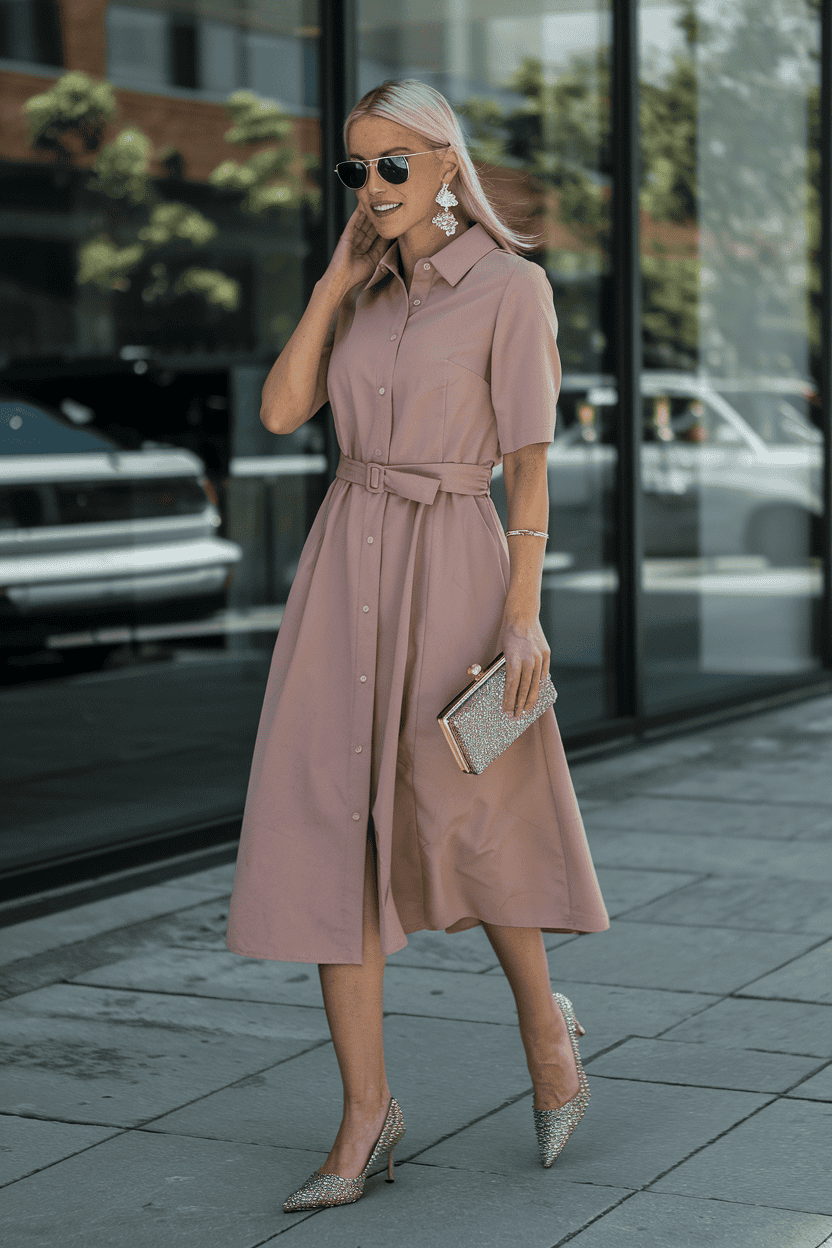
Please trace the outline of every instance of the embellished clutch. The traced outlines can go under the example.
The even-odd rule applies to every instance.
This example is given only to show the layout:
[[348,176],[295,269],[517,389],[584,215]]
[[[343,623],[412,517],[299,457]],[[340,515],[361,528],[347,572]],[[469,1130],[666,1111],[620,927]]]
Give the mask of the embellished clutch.
[[479,664],[474,664],[466,670],[476,679],[449,702],[436,717],[457,764],[464,772],[480,774],[556,701],[557,694],[549,675],[541,684],[537,702],[533,710],[515,721],[502,709],[505,687],[505,655],[501,653],[483,670]]

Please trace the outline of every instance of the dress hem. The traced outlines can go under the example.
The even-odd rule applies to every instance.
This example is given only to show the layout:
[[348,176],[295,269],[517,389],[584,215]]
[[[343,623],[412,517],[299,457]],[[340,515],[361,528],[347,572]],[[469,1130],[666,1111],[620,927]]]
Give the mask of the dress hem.
[[[340,964],[360,965],[360,962],[351,962],[347,959],[326,959],[320,960],[314,957],[294,957],[280,956],[274,953],[257,952],[233,945],[226,940],[226,946],[229,951],[238,955],[263,960],[318,964],[322,961],[326,964],[336,961]],[[599,916],[590,917],[585,915],[580,917],[579,922],[585,926],[561,927],[540,927],[541,932],[549,934],[577,934],[582,935],[609,930],[610,925],[608,917],[604,926],[598,926],[603,922]],[[449,935],[455,935],[491,921],[471,915],[463,915],[448,926],[441,925],[435,928],[422,926],[405,931],[406,937],[420,931],[442,931]],[[471,926],[453,932],[448,929],[470,917],[473,921]],[[407,942],[384,955],[390,956],[406,947]],[[503,924],[500,926],[539,926],[536,924]]]

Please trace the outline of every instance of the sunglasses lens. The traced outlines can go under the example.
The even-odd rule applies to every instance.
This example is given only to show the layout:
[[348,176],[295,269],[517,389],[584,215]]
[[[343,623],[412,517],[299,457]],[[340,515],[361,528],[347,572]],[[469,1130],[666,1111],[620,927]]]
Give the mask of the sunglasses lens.
[[384,180],[392,184],[403,184],[408,178],[409,170],[406,158],[402,156],[393,156],[380,159],[378,165],[379,174]]
[[336,167],[336,171],[343,184],[351,189],[359,189],[364,185],[367,175],[366,167],[362,162],[354,161],[340,162]]

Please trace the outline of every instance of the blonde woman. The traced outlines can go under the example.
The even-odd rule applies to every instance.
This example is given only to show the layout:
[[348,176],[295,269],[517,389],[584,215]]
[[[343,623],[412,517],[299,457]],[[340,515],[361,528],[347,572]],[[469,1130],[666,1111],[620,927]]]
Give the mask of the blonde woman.
[[[408,933],[431,928],[453,933],[482,924],[511,986],[534,1093],[533,1118],[543,1166],[550,1165],[584,1111],[589,1092],[576,1044],[582,1029],[566,996],[552,993],[542,932],[592,932],[609,927],[552,708],[543,713],[479,776],[460,771],[437,724],[437,714],[469,680],[468,667],[506,653],[504,713],[516,719],[533,709],[551,654],[538,618],[548,510],[546,451],[553,435],[561,374],[551,287],[542,268],[519,254],[532,241],[507,228],[485,196],[456,115],[442,94],[416,80],[386,81],[358,102],[343,126],[346,154],[336,173],[356,193],[357,205],[295,331],[265,381],[261,419],[273,433],[290,434],[330,401],[341,452],[341,461],[304,545],[275,646],[252,763],[228,923],[228,949],[248,957],[318,963],[325,1009],[343,1082],[344,1114],[328,1158],[283,1205],[289,1211],[355,1202],[367,1177],[386,1166],[392,1179],[392,1151],[405,1132],[401,1110],[386,1081],[382,1032],[382,982],[386,956],[405,947]],[[510,523],[505,534],[489,493],[491,470],[503,460]]]

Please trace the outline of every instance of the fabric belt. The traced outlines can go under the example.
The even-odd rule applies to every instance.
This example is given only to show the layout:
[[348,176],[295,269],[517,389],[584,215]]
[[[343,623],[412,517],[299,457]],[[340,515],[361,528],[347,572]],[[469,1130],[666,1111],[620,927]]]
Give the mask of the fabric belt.
[[346,456],[342,452],[336,473],[337,477],[363,486],[371,493],[391,492],[417,502],[433,504],[438,490],[468,495],[490,494],[491,466],[485,465],[450,462],[390,465],[374,461],[363,461]]

